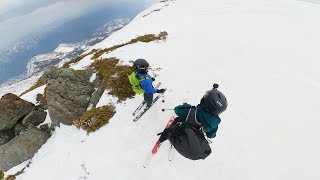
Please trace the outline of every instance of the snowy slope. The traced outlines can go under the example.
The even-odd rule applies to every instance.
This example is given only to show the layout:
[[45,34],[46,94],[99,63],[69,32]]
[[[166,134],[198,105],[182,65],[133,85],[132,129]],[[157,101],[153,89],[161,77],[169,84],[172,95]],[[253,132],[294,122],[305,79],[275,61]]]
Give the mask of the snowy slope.
[[[9,81],[5,83],[0,85],[0,95],[1,97],[5,94],[10,92],[11,93],[18,95],[19,95],[30,88],[29,87],[33,85],[41,76],[43,74],[42,72],[40,73],[34,74],[34,75],[27,78],[23,77],[18,77],[15,79],[9,80]],[[30,93],[35,93],[33,92],[32,92]]]
[[[167,42],[139,43],[118,49],[105,57],[115,56],[127,63],[138,58],[146,58],[152,66],[162,68],[156,80],[162,82],[162,86],[169,88],[165,103],[158,102],[137,122],[133,124],[131,114],[143,97],[139,96],[116,106],[117,113],[106,126],[99,131],[88,136],[84,132],[73,127],[62,126],[55,131],[53,135],[34,157],[30,166],[23,175],[18,176],[18,180],[52,179],[127,180],[148,180],[179,179],[190,180],[196,179],[239,180],[284,180],[318,180],[320,176],[318,169],[320,159],[319,130],[320,76],[319,67],[320,23],[320,6],[306,2],[290,0],[200,0],[177,0],[158,3],[141,13],[128,25],[92,48],[104,48],[123,43],[137,36],[152,33],[157,33],[166,30],[169,34]],[[226,94],[230,106],[221,116],[222,120],[217,135],[212,144],[213,154],[204,161],[190,161],[177,154],[173,163],[167,161],[169,143],[165,142],[147,169],[142,168],[142,163],[156,139],[156,134],[162,130],[172,112],[161,112],[162,107],[171,108],[185,101],[196,105],[207,89],[211,88],[213,81],[220,84],[220,90]],[[76,69],[84,68],[90,64],[90,57],[87,57],[72,67]],[[116,100],[105,93],[99,102],[99,106]],[[33,96],[27,93],[26,97]]]

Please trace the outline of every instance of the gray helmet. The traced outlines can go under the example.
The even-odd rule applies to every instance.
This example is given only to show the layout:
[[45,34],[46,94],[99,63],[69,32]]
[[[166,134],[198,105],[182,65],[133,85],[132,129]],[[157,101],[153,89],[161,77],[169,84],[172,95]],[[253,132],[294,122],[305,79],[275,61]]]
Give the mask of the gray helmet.
[[137,59],[133,64],[134,69],[139,73],[147,73],[148,71],[149,63],[144,59]]
[[218,115],[225,111],[227,107],[227,100],[224,94],[217,90],[218,86],[219,85],[215,84],[213,89],[206,92],[206,93],[201,100],[200,104],[202,108],[203,107],[205,111]]

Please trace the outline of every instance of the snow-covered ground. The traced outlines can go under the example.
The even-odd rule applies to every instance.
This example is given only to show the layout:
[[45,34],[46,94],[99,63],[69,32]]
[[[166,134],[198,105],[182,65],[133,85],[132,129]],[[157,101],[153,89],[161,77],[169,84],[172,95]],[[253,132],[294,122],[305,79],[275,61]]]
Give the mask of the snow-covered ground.
[[[320,6],[302,1],[286,0],[226,0],[222,1],[212,0],[172,0],[158,3],[141,13],[128,25],[92,48],[104,48],[123,43],[137,36],[152,33],[157,34],[161,31],[167,31],[169,35],[166,42],[138,43],[118,49],[103,57],[116,57],[127,63],[138,58],[144,58],[150,62],[151,66],[162,68],[156,81],[161,81],[163,86],[169,89],[165,96],[165,103],[158,102],[136,123],[132,122],[131,113],[142,100],[141,95],[116,106],[117,112],[110,122],[100,130],[89,135],[73,126],[62,126],[55,131],[53,135],[34,157],[30,166],[22,175],[18,176],[18,180],[52,179],[127,180],[148,180],[179,179],[190,180],[199,179],[234,180],[299,180],[303,179],[314,180],[320,179],[319,165],[320,159],[319,129],[320,77],[319,67],[320,63],[320,23]],[[163,129],[172,112],[162,112],[161,108],[171,108],[186,101],[193,105],[198,104],[205,91],[211,89],[213,82],[221,84],[219,89],[227,96],[229,107],[221,116],[222,120],[217,135],[212,144],[213,153],[203,161],[191,161],[177,154],[173,163],[168,161],[169,142],[164,142],[157,155],[152,160],[150,167],[143,169],[142,164],[157,138],[156,134]],[[114,98],[104,93],[98,106],[114,102]],[[87,57],[72,67],[78,69],[90,65],[90,57]],[[26,94],[24,98],[33,97],[31,93],[40,92],[41,88]]]
[[60,44],[54,51],[54,52],[61,53],[68,53],[74,51],[75,47],[71,44]]
[[[0,96],[2,96],[7,93],[12,93],[18,95],[19,95],[25,91],[29,89],[29,87],[33,85],[41,76],[44,73],[37,73],[39,74],[34,74],[34,75],[27,78],[21,78],[19,77],[16,79],[11,80],[8,82],[0,85]],[[30,92],[33,93],[35,92]]]

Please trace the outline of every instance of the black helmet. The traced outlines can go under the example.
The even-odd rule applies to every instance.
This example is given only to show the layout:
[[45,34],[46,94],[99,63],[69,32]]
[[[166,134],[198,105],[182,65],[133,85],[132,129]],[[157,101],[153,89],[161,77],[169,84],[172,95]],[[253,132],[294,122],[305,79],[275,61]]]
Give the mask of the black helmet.
[[218,115],[226,110],[227,106],[227,100],[223,93],[217,90],[218,86],[217,84],[214,84],[214,88],[213,89],[206,92],[206,93],[201,100],[200,104],[204,109],[205,111]]
[[137,59],[133,64],[133,66],[136,71],[136,72],[141,73],[147,73],[148,71],[149,63],[144,59]]

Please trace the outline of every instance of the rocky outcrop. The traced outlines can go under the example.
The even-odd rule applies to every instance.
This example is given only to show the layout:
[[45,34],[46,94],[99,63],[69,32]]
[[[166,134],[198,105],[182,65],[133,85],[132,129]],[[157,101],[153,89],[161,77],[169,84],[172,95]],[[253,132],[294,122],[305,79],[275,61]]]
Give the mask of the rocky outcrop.
[[93,82],[94,88],[95,90],[90,99],[90,103],[92,104],[92,107],[96,107],[96,106],[100,99],[104,91],[104,89],[102,85],[101,80],[98,78],[96,78]]
[[31,158],[45,142],[50,136],[50,129],[44,129],[43,131],[35,129],[35,127],[44,121],[46,117],[46,113],[42,107],[35,107],[35,105],[31,103],[21,99],[13,94],[5,94],[0,100],[0,171],[6,171],[14,166],[18,165],[22,162]]
[[21,99],[15,95],[10,93],[5,95],[0,99],[0,131],[12,128],[18,121],[19,120],[23,118],[30,113],[30,112],[35,106],[31,103]]
[[34,129],[30,129],[17,136],[6,144],[1,146],[0,147],[0,171],[6,171],[15,166],[33,157],[34,155],[46,141],[49,137],[49,133],[40,130]]
[[96,106],[98,103],[104,91],[104,89],[102,88],[98,88],[92,95],[90,101],[90,102],[92,105],[92,107],[96,107]]
[[45,121],[46,116],[47,114],[44,109],[45,108],[40,107],[36,107],[35,109],[30,112],[30,114],[29,114],[22,120],[22,124],[26,126],[29,126],[31,124],[35,126],[36,126],[40,124]]
[[27,130],[27,126],[23,125],[21,121],[20,123],[17,123],[13,128],[15,135],[16,136],[20,135],[22,132]]
[[67,125],[72,125],[73,121],[77,119],[86,111],[89,104],[90,99],[91,95],[94,91],[93,84],[89,81],[92,74],[92,70],[77,71],[72,69],[67,69],[52,67],[45,70],[45,72],[43,76],[47,84],[46,95],[48,110],[52,121],[56,126],[60,123]]
[[14,130],[12,129],[8,129],[6,130],[0,131],[0,146],[8,142],[13,138],[14,138],[15,134]]

